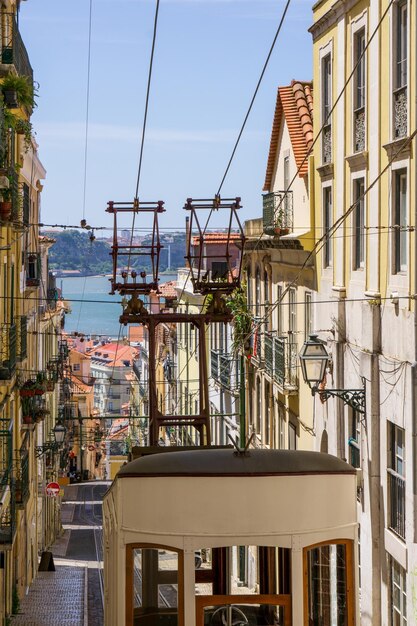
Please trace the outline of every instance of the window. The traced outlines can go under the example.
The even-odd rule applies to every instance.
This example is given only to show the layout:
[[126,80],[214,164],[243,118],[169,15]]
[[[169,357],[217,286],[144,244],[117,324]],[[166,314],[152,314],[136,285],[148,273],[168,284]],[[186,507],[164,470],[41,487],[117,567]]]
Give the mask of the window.
[[365,149],[366,138],[365,121],[366,91],[366,79],[365,75],[366,71],[365,40],[365,29],[363,28],[354,35],[354,66],[356,69],[354,79],[354,99],[353,103],[354,113],[354,144],[355,152],[362,151]]
[[400,564],[391,557],[389,557],[390,563],[390,626],[407,626],[406,601],[406,572],[400,565]]
[[365,187],[363,178],[359,178],[354,181],[353,188],[353,192],[355,207],[353,213],[353,269],[356,270],[363,268],[365,260],[365,202],[364,195]]
[[361,428],[360,415],[357,411],[353,409],[350,415],[350,423],[348,445],[349,443],[349,462],[352,466],[356,468],[360,468],[361,464],[360,444],[361,440]]
[[246,271],[247,281],[247,302],[249,310],[251,310],[252,302],[251,282],[251,271],[249,266]]
[[324,245],[324,267],[328,267],[332,265],[332,242],[331,238],[328,234],[332,224],[332,188],[329,186],[323,188],[323,234],[327,236]]
[[332,160],[332,142],[331,123],[332,93],[332,78],[331,57],[330,53],[322,59],[322,122],[323,126],[322,139],[322,159],[323,163],[330,163]]
[[256,431],[259,435],[261,432],[261,385],[260,380],[258,377],[256,380]]
[[352,592],[352,568],[351,564],[352,552],[352,546],[350,542],[342,543],[323,545],[307,549],[307,566],[306,570],[307,584],[307,602],[308,624],[324,626],[345,626],[354,621],[353,614],[349,620],[350,607],[354,604],[348,600]]
[[75,363],[73,366],[73,371],[75,372],[80,371],[80,365],[79,363]]
[[297,328],[296,323],[296,290],[292,287],[289,291],[289,333],[295,333]]
[[282,297],[282,286],[278,284],[277,289],[277,332],[278,336],[282,336],[282,303],[281,305]]
[[296,450],[296,427],[293,423],[289,422],[288,427],[288,449],[292,450]]
[[260,317],[261,292],[261,283],[259,266],[256,270],[255,281],[255,290],[256,292],[255,297],[256,299],[255,304],[255,313],[256,317]]
[[265,436],[264,443],[269,446],[270,440],[271,416],[271,399],[270,386],[269,382],[265,381],[265,385],[264,389],[265,395]]
[[388,475],[388,522],[389,528],[402,538],[405,538],[405,430],[388,421],[388,465],[387,469]]
[[394,15],[394,41],[393,48],[394,52],[393,83],[394,90],[393,97],[393,116],[394,138],[399,138],[407,135],[408,119],[407,85],[408,63],[408,16],[407,1],[403,0],[394,5],[395,14]]
[[407,231],[405,230],[407,226],[407,174],[406,170],[399,170],[394,172],[394,185],[393,213],[392,217],[394,229],[393,234],[393,251],[394,273],[407,271],[407,266],[408,262],[407,255]]
[[307,340],[312,333],[312,296],[311,292],[305,292],[305,315],[304,330],[305,340]]

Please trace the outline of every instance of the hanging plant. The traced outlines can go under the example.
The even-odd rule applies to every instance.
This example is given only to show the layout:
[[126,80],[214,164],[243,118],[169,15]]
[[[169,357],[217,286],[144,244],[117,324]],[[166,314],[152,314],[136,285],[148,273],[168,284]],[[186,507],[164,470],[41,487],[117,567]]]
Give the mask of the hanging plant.
[[234,351],[241,351],[246,355],[250,354],[251,348],[250,341],[253,323],[253,317],[248,307],[246,292],[246,285],[242,284],[242,286],[234,290],[227,298],[226,305],[233,317],[232,321],[233,325],[233,343],[232,347]]
[[0,86],[6,106],[10,108],[24,107],[32,109],[37,105],[35,99],[38,95],[37,89],[34,86],[34,84],[28,76],[19,76],[9,72],[4,78]]

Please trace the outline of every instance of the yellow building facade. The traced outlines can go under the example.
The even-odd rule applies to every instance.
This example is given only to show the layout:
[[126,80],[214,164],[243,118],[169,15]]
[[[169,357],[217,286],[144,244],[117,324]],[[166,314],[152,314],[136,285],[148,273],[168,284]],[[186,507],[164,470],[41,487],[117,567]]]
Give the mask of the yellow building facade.
[[0,335],[0,619],[2,623],[18,608],[19,598],[25,594],[37,571],[39,553],[52,543],[60,526],[58,505],[45,497],[44,485],[58,475],[58,457],[50,454],[51,431],[55,423],[57,402],[56,379],[56,361],[62,313],[47,265],[47,249],[53,243],[39,236],[39,203],[45,171],[39,159],[30,122],[33,105],[33,72],[18,27],[17,13],[21,2],[10,0],[2,3],[0,14],[1,29],[0,98]]

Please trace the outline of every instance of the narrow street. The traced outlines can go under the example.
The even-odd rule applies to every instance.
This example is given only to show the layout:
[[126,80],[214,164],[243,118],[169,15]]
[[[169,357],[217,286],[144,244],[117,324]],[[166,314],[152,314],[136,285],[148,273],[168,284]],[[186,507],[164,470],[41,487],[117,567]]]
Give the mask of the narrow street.
[[66,486],[62,505],[62,523],[64,532],[51,549],[52,550],[56,572],[39,572],[37,577],[28,594],[21,603],[20,612],[13,620],[13,624],[24,626],[40,626],[56,624],[78,626],[86,626],[90,624],[100,626],[104,623],[103,610],[103,579],[102,498],[110,483],[99,481],[87,483]]

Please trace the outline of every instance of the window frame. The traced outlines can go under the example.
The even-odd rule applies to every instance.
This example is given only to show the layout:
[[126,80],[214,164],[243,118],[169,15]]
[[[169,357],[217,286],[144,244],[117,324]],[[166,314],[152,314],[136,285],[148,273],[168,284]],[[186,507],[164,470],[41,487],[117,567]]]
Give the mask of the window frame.
[[365,177],[362,175],[353,179],[352,184],[352,197],[353,203],[357,206],[353,209],[352,222],[352,235],[352,269],[359,272],[365,268],[366,258],[366,240],[365,236],[366,218],[366,209],[365,184]]
[[[333,224],[333,189],[332,184],[322,185],[322,202],[323,236],[328,232]],[[333,266],[333,250],[332,241],[331,237],[324,242],[323,251],[323,269],[330,268]],[[330,196],[330,203],[327,202]]]
[[[408,227],[409,207],[409,184],[408,167],[404,167],[393,168],[392,175],[392,187],[391,198],[392,202],[391,211],[391,222],[392,226]],[[404,274],[408,272],[409,266],[409,252],[408,231],[392,228],[392,274]],[[401,199],[404,196],[401,194],[402,180],[405,180],[405,208],[402,208]],[[406,223],[402,226],[401,221],[405,214]],[[403,264],[402,253],[405,253],[405,262]]]

